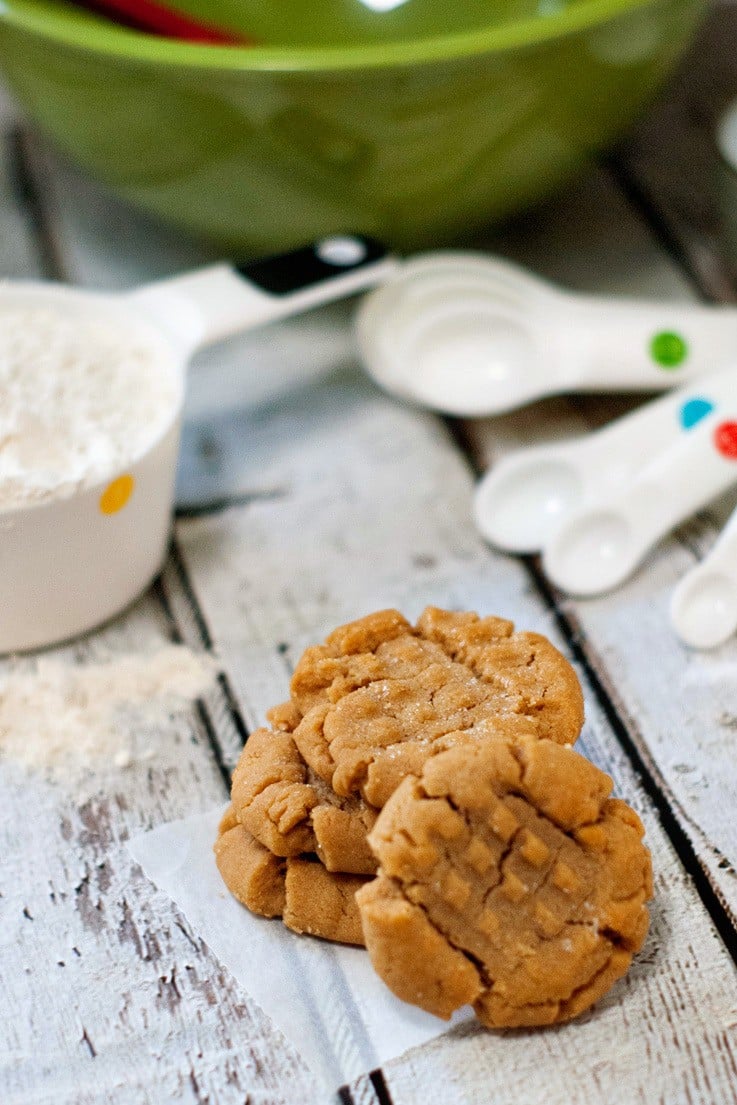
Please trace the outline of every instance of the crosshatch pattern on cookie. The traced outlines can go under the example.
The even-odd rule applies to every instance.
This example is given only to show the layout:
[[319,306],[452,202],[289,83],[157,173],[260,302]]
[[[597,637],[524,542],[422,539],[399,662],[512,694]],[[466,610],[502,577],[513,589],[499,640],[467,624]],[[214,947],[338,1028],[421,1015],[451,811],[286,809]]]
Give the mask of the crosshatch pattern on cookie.
[[[397,995],[445,1018],[461,1004],[472,1003],[481,1021],[491,1027],[546,1024],[574,1017],[603,995],[624,972],[643,941],[649,924],[645,903],[652,893],[651,869],[640,820],[622,801],[610,798],[611,779],[577,753],[548,741],[493,742],[452,749],[428,761],[420,779],[407,779],[385,806],[369,839],[381,863],[379,877],[358,893],[366,940],[375,968]],[[438,830],[444,816],[463,820],[465,831],[450,838]],[[426,847],[437,849],[440,859],[431,873],[415,859]],[[419,946],[433,955],[431,961],[418,955]],[[478,804],[479,789],[485,794],[485,807]]]
[[511,622],[495,617],[480,618],[474,613],[454,613],[428,607],[413,628],[397,610],[382,611],[336,630],[322,645],[307,649],[296,668],[291,685],[292,700],[303,717],[293,732],[296,743],[308,765],[340,795],[361,794],[372,805],[380,809],[406,775],[420,772],[428,756],[466,740],[481,740],[504,731],[509,735],[530,735],[570,744],[577,740],[584,717],[580,685],[569,663],[547,639],[535,633],[515,632]]

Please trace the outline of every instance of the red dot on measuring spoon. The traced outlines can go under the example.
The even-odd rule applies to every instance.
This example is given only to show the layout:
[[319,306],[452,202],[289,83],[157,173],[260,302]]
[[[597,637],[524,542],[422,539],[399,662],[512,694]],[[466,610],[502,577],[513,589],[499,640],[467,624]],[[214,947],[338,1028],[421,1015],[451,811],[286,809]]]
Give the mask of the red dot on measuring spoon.
[[733,421],[724,421],[717,426],[714,432],[714,442],[718,452],[728,459],[737,459],[737,422]]

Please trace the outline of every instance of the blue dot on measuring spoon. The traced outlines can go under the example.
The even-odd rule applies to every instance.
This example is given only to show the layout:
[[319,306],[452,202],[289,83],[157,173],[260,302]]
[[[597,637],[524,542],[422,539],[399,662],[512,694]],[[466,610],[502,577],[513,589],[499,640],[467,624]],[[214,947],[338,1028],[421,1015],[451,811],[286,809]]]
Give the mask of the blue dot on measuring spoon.
[[682,405],[680,412],[680,420],[684,429],[689,430],[710,413],[714,410],[714,404],[706,398],[698,397],[689,400]]

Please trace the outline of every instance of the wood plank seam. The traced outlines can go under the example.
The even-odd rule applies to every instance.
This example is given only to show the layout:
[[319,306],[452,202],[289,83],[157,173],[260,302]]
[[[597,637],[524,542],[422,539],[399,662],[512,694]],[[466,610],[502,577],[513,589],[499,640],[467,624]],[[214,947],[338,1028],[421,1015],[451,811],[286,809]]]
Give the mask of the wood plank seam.
[[370,1072],[369,1076],[371,1084],[375,1090],[379,1105],[393,1105],[392,1098],[381,1070],[377,1069]]
[[196,710],[206,736],[216,765],[222,777],[226,792],[229,797],[231,784],[231,773],[225,763],[217,737],[217,732],[204,702],[200,699],[196,703]]
[[175,518],[188,520],[220,513],[231,508],[246,506],[259,501],[271,501],[286,498],[286,492],[278,490],[273,491],[253,492],[220,497],[214,500],[200,504],[177,507],[175,511]]
[[[184,598],[191,612],[194,623],[200,635],[200,643],[210,654],[215,655],[212,634],[190,578],[181,550],[174,536],[170,549],[170,560],[174,568]],[[243,747],[250,734],[250,730],[244,718],[227,674],[221,670],[216,677],[226,704],[227,712]],[[167,609],[178,632],[181,633],[181,628],[178,624],[171,605],[167,603]],[[165,597],[165,588],[161,586],[161,595]]]
[[338,1088],[333,1099],[337,1105],[380,1105],[370,1073],[353,1081],[350,1085],[346,1084]]
[[[202,645],[211,652],[213,638],[189,575],[182,553],[175,539],[173,538],[169,558],[199,631]],[[196,706],[217,766],[229,792],[230,786],[230,775],[217,734],[217,728],[204,701],[198,700]],[[243,738],[244,745],[249,734],[226,674],[221,671],[218,676],[218,682],[226,700],[230,714]],[[377,1068],[370,1072],[369,1077],[379,1105],[393,1105],[393,1101],[381,1069]],[[161,579],[156,582],[156,590],[165,611],[172,630],[179,642],[184,639]],[[353,1103],[349,1087],[340,1087],[351,1096],[340,1099]]]
[[213,638],[206,619],[193,587],[179,546],[174,536],[171,543],[169,556],[175,570],[179,583],[192,613],[200,638],[202,646],[211,653],[214,649]]
[[600,159],[601,168],[610,175],[625,197],[648,227],[654,238],[688,279],[699,298],[707,302],[712,302],[716,297],[709,288],[705,287],[700,275],[681,244],[672,232],[662,212],[652,197],[638,180],[614,156],[610,155]]
[[[200,643],[210,655],[214,655],[212,640],[205,620],[196,598],[175,542],[172,542],[169,559],[181,584],[183,594],[191,609],[193,617],[201,635]],[[206,702],[199,698],[196,703],[196,711],[209,744],[214,759],[229,795],[231,780],[231,770],[228,764],[228,759],[218,734],[218,726]],[[249,731],[239,707],[226,673],[220,670],[215,680],[228,717],[240,739],[242,746],[248,738]],[[160,576],[154,584],[154,590],[167,619],[172,638],[177,643],[185,643],[186,637],[179,623]]]

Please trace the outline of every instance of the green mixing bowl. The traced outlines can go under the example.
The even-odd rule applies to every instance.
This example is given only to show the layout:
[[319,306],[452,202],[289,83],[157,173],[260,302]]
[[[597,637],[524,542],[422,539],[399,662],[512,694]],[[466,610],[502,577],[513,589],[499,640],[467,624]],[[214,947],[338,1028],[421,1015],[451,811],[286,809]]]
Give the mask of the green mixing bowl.
[[253,35],[259,44],[251,48],[190,45],[126,30],[59,0],[5,0],[0,5],[0,65],[21,103],[60,147],[130,201],[232,249],[259,252],[285,249],[324,234],[348,229],[374,235],[405,250],[458,239],[550,193],[624,128],[656,90],[690,38],[705,0],[415,0],[278,0],[177,0],[178,9]]

